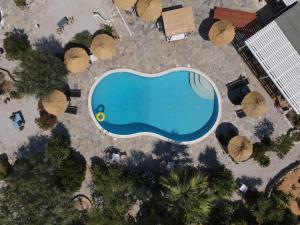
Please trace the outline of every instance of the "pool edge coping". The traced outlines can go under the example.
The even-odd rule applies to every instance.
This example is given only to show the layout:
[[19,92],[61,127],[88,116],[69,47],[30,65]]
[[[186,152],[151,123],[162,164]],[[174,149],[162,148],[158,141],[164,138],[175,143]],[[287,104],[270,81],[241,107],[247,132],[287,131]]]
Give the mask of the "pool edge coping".
[[[122,68],[123,69],[115,69],[107,71],[95,80],[89,92],[88,99],[88,106],[90,115],[93,121],[96,125],[98,129],[99,129],[105,134],[107,134],[114,138],[132,138],[142,136],[148,136],[158,138],[162,140],[175,143],[186,144],[193,144],[202,141],[214,132],[216,128],[219,124],[221,118],[222,112],[221,96],[218,88],[212,80],[206,74],[199,70],[188,67],[173,67],[175,68],[168,69],[161,72],[152,74],[140,72],[135,70]],[[218,100],[218,115],[216,120],[213,126],[209,129],[207,133],[200,137],[194,140],[190,141],[186,141],[180,142],[170,139],[158,134],[150,132],[140,132],[132,134],[126,135],[120,135],[112,133],[104,129],[98,122],[95,117],[94,113],[92,109],[92,96],[96,87],[104,78],[108,76],[112,73],[122,72],[126,72],[133,73],[140,76],[149,78],[162,76],[171,72],[178,71],[181,70],[185,70],[199,74],[207,79],[213,87],[217,96]]]

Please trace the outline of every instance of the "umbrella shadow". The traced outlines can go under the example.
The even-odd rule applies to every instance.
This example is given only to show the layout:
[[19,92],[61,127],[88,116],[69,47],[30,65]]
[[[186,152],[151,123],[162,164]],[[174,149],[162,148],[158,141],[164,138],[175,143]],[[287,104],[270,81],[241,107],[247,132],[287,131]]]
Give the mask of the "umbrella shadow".
[[209,17],[203,20],[200,25],[198,29],[198,32],[199,34],[204,40],[209,41],[210,41],[209,36],[209,31],[215,21],[213,18],[213,9],[211,9],[209,13]]
[[36,49],[41,52],[57,56],[57,55],[61,55],[63,52],[63,50],[62,43],[58,40],[52,35],[48,37],[44,37],[37,39],[37,40],[35,44]]

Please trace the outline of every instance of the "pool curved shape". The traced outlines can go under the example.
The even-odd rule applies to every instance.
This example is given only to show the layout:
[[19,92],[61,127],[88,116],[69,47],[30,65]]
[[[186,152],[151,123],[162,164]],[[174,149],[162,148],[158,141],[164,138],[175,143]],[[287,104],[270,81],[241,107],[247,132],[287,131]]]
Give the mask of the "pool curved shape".
[[[137,71],[126,69],[120,69],[108,71],[95,81],[90,91],[88,101],[90,114],[97,127],[106,133],[114,137],[121,138],[125,138],[143,135],[148,135],[158,137],[164,140],[185,143],[192,143],[201,140],[210,134],[216,127],[219,121],[221,113],[221,105],[219,92],[215,84],[206,75],[199,71],[194,69],[182,67],[178,67],[156,74],[145,74]],[[98,122],[96,118],[99,112],[104,113],[105,117],[104,121]]]

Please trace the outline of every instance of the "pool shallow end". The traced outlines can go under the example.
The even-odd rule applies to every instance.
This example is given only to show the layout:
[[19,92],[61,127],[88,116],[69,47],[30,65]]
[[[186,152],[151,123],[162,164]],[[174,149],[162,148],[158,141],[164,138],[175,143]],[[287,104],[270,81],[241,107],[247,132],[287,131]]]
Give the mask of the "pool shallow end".
[[[112,70],[108,71],[95,81],[89,93],[88,104],[90,114],[94,122],[99,129],[106,134],[116,138],[128,138],[142,136],[150,136],[158,138],[167,141],[180,143],[185,144],[189,144],[201,141],[212,133],[215,129],[219,122],[222,110],[221,105],[221,100],[220,95],[218,89],[215,84],[211,81],[212,80],[200,71],[191,68],[181,67],[177,67],[172,69],[171,69],[155,74],[147,74],[132,70],[128,69],[120,69]],[[195,73],[199,74],[205,78],[213,87],[215,91],[218,106],[217,107],[217,115],[214,119],[214,122],[212,127],[204,132],[199,138],[195,137],[195,139],[186,141],[177,141],[166,137],[162,135],[155,132],[138,132],[130,134],[120,134],[112,133],[102,127],[100,123],[95,119],[92,102],[93,96],[95,89],[100,82],[106,77],[114,73],[120,73],[125,72],[134,74],[143,77],[151,78],[163,76],[177,71],[186,71]]]

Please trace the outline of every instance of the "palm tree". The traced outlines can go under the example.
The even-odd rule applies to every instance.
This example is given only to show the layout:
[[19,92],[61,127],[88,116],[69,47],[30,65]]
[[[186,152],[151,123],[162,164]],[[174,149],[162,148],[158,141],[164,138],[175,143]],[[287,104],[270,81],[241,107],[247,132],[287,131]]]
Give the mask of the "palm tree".
[[209,194],[207,177],[198,173],[190,174],[186,169],[178,173],[172,171],[168,177],[161,178],[162,192],[162,203],[165,207],[171,218],[179,224],[199,224],[205,222],[209,215],[214,197],[210,194]]

